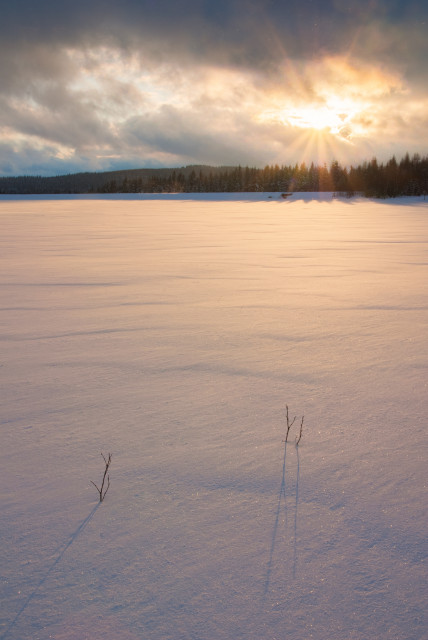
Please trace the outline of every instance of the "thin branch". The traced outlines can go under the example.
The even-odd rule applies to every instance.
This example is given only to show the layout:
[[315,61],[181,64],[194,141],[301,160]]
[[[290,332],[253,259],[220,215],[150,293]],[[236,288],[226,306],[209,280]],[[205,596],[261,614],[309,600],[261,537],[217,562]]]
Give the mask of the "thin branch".
[[[111,463],[112,454],[110,452],[106,458],[102,452],[101,455],[105,463],[105,467],[101,485],[100,489],[92,480],[91,482],[97,490],[99,494],[100,502],[103,501],[108,490],[110,485],[110,477],[108,473],[108,470]],[[107,476],[107,486],[105,490],[104,489],[105,481]]]
[[300,430],[299,435],[296,439],[296,447],[298,446],[302,437],[303,428],[304,416],[302,416],[300,427]]
[[108,484],[107,482],[107,487],[104,492],[102,500],[103,498],[103,501],[105,497],[108,490],[110,486],[110,477],[109,475],[107,476]]
[[97,490],[100,494],[100,490],[98,486],[92,481],[91,482]]
[[296,419],[297,416],[294,416],[294,417],[290,424],[289,415],[289,409],[287,404],[286,407],[286,420],[287,428],[285,440],[284,442],[288,442],[288,438],[289,432]]

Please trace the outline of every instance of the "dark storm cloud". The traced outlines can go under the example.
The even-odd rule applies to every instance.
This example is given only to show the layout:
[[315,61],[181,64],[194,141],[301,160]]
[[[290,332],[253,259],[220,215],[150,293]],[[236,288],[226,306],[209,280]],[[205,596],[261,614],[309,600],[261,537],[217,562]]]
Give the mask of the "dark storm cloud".
[[[426,1],[372,0],[301,0],[297,1],[261,0],[219,0],[209,2],[202,0],[125,0],[121,2],[105,0],[55,2],[51,0],[15,0],[3,9],[0,25],[1,40],[9,46],[20,48],[39,44],[45,46],[76,46],[106,43],[145,50],[161,56],[173,54],[188,59],[195,55],[217,63],[223,61],[228,64],[269,66],[273,64],[272,54],[283,49],[292,57],[308,57],[319,55],[320,51],[336,53],[347,49],[352,41],[357,49],[367,42],[365,31],[374,25],[379,29],[379,40],[382,44],[384,33],[398,28],[424,32],[423,23],[427,18],[428,10]],[[409,51],[413,43],[406,43]],[[380,54],[384,45],[379,45]]]

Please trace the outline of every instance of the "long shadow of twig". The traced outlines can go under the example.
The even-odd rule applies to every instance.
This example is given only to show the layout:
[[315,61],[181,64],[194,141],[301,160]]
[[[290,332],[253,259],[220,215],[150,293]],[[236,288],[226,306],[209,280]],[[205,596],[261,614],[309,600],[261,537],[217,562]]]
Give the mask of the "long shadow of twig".
[[99,501],[93,508],[89,514],[78,527],[72,535],[58,556],[42,578],[27,598],[1,637],[0,640],[3,640],[15,625],[40,588],[41,588],[53,570],[60,561],[67,550],[90,522],[101,503]]
[[280,490],[278,497],[277,510],[273,529],[269,559],[267,567],[267,571],[263,595],[263,600],[265,599],[269,591],[275,545],[281,507],[282,497],[284,500],[285,526],[287,522],[286,495],[286,460],[287,444],[285,441],[284,446],[284,450],[282,474],[282,478]]
[[296,488],[295,504],[294,521],[294,537],[293,560],[293,578],[297,577],[296,576],[297,550],[297,541],[296,543],[297,535],[297,530],[298,510],[299,488],[300,464],[299,452],[299,448],[300,447],[296,446],[297,460]]

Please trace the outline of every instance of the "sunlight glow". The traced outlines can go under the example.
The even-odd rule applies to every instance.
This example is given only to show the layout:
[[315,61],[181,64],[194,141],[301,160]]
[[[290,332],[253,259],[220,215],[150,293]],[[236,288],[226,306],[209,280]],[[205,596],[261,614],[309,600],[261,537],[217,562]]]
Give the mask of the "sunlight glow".
[[380,128],[380,123],[386,118],[385,107],[396,97],[405,95],[406,90],[400,77],[380,67],[376,68],[351,59],[347,56],[325,57],[309,64],[291,60],[284,51],[283,71],[284,75],[284,85],[276,89],[271,96],[270,107],[260,110],[257,120],[262,123],[281,124],[287,132],[295,134],[295,141],[306,154],[317,150],[317,157],[334,152],[335,157],[348,153],[357,146],[365,145]]
[[[336,96],[331,96],[322,103],[305,104],[297,106],[293,105],[276,109],[271,109],[263,112],[259,118],[263,121],[270,120],[280,122],[287,127],[295,127],[319,132],[322,136],[323,133],[331,134],[350,143],[356,132],[353,126],[353,120],[359,116],[364,110],[366,105],[354,101],[342,99]],[[361,127],[359,127],[359,135],[363,134]]]
[[305,128],[310,128],[320,130],[327,130],[332,133],[343,135],[346,130],[346,122],[349,121],[349,115],[346,113],[339,113],[326,106],[321,108],[311,107],[304,107],[298,110],[293,110],[285,111],[281,117],[282,123]]

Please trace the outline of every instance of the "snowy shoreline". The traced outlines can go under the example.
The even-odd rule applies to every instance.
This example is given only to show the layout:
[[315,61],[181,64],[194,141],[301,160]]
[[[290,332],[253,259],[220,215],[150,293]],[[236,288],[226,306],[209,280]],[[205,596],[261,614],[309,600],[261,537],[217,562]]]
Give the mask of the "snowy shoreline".
[[368,198],[361,196],[346,197],[332,192],[296,192],[284,199],[281,192],[225,192],[223,193],[125,193],[101,194],[0,194],[0,203],[8,201],[81,200],[88,200],[95,201],[99,200],[116,201],[130,200],[135,201],[184,201],[207,202],[301,202],[326,202],[337,200],[345,203],[354,204],[368,202],[382,203],[394,205],[413,205],[428,204],[427,196],[405,196],[384,199]]

